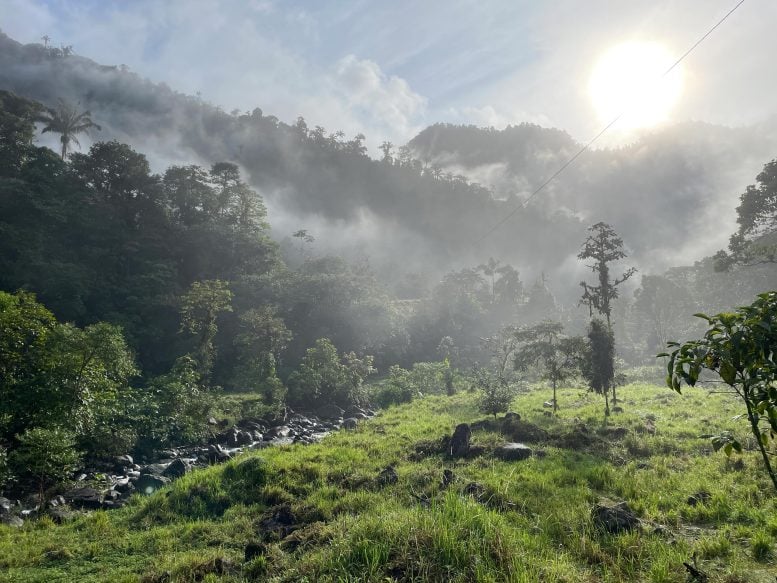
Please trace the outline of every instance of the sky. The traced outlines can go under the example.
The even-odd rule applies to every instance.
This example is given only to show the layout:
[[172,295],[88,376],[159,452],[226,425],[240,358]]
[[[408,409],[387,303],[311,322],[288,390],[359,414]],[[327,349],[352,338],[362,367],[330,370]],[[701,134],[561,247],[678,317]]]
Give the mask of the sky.
[[[589,96],[588,82],[599,56],[613,46],[627,41],[658,42],[671,54],[679,56],[736,4],[736,0],[628,0],[557,0],[549,3],[531,0],[445,0],[374,2],[364,0],[316,1],[286,0],[124,0],[0,0],[0,28],[19,42],[38,42],[46,34],[54,45],[72,45],[76,53],[104,64],[124,64],[140,75],[188,94],[196,94],[227,111],[260,109],[289,123],[303,114],[309,125],[366,134],[373,153],[383,139],[403,144],[427,125],[437,122],[464,123],[500,128],[526,121],[564,129],[581,142],[589,140],[603,125]],[[748,0],[682,63],[683,93],[665,123],[695,120],[733,126],[753,125],[777,115],[777,70],[771,60],[777,52],[777,38],[772,29],[777,19],[777,1]],[[601,142],[607,146],[629,138],[631,134],[614,132]]]

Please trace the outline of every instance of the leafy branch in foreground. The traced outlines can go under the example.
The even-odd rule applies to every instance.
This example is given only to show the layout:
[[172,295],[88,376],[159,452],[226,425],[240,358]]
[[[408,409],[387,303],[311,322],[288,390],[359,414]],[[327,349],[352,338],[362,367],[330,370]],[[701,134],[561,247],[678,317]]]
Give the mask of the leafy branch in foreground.
[[[658,357],[669,357],[667,385],[679,393],[683,382],[692,387],[697,383],[703,370],[709,370],[717,374],[741,400],[766,468],[774,486],[777,490],[777,478],[770,462],[768,449],[777,434],[777,338],[777,291],[771,291],[758,296],[752,305],[738,308],[735,312],[713,315],[695,314],[709,323],[709,328],[701,339],[689,341],[683,344],[671,342],[667,345],[674,350],[670,353],[661,353]],[[716,450],[723,449],[728,454],[742,449],[738,441],[728,433],[713,437],[713,445]]]

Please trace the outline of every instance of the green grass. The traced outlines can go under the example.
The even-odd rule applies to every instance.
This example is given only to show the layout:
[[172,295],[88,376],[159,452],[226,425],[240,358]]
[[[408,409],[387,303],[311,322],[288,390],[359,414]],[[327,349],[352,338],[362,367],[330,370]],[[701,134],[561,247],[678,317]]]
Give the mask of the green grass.
[[[589,444],[583,448],[572,438],[539,446],[547,455],[520,462],[501,462],[487,452],[504,440],[492,422],[473,432],[473,442],[487,448],[484,456],[454,461],[437,452],[440,440],[459,423],[483,421],[472,394],[432,397],[387,410],[354,432],[340,432],[315,445],[280,447],[249,454],[229,463],[190,474],[149,498],[136,497],[123,510],[91,513],[59,527],[45,518],[17,530],[0,526],[0,581],[365,581],[686,582],[687,575],[682,563],[693,561],[716,582],[774,581],[777,534],[777,499],[755,452],[746,452],[737,465],[697,436],[728,429],[746,437],[746,426],[732,419],[740,410],[727,395],[710,395],[700,389],[689,389],[682,395],[644,383],[621,388],[624,411],[603,422],[601,399],[577,389],[560,390],[558,417],[547,417],[542,406],[547,389],[517,396],[513,409],[553,435],[580,435],[580,424],[586,425]],[[596,530],[591,519],[591,507],[600,500],[626,501],[645,523],[641,530],[612,536]],[[291,533],[267,529],[267,521],[280,505],[288,505],[299,528]],[[385,485],[378,481],[379,472],[391,463],[397,471],[398,482]],[[260,544],[264,553],[244,563],[244,549],[248,543]],[[687,497],[702,490],[711,494],[707,502],[690,506]],[[464,493],[468,482],[480,482],[484,490],[480,498]],[[454,470],[457,480],[446,488],[440,483],[444,468]],[[626,428],[618,438],[612,428]]]

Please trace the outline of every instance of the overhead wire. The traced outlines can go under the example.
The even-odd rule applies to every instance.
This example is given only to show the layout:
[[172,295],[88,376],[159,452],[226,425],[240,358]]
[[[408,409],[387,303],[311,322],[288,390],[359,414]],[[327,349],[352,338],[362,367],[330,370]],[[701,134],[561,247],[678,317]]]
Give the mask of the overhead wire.
[[[608,123],[591,139],[584,145],[526,198],[525,200],[492,226],[485,234],[473,241],[473,245],[479,244],[528,205],[531,200],[540,193],[554,180],[560,175],[584,153],[629,111],[628,106]],[[686,50],[655,82],[659,82],[669,74],[708,37],[734,13],[746,0],[741,0]]]

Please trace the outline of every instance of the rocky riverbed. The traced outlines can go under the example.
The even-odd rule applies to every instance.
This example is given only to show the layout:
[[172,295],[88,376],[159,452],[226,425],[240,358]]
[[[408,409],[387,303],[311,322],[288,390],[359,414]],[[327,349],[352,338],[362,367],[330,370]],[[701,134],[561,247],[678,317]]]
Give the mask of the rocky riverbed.
[[312,414],[288,413],[283,421],[271,423],[245,420],[230,428],[212,418],[208,420],[213,434],[207,445],[192,445],[162,451],[156,459],[138,463],[128,454],[84,468],[75,473],[73,483],[42,503],[38,494],[28,494],[15,501],[0,496],[0,522],[14,526],[22,526],[25,520],[46,514],[56,522],[66,521],[81,510],[114,509],[123,506],[133,494],[149,495],[194,469],[225,462],[244,451],[297,443],[308,444],[317,442],[330,433],[341,429],[352,430],[362,421],[374,416],[374,411],[353,407],[346,411],[334,405],[326,405]]

